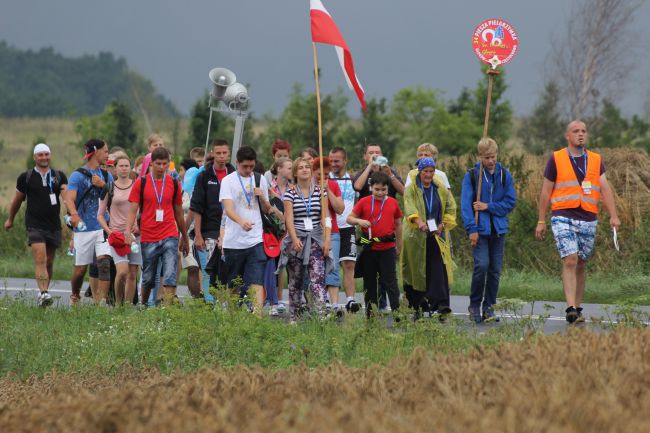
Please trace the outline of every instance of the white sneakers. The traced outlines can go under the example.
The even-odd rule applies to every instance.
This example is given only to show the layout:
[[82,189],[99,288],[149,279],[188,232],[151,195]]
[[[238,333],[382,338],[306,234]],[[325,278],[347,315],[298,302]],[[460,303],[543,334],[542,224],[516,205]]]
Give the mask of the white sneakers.
[[37,299],[38,306],[41,307],[45,308],[53,303],[53,299],[51,295],[47,292],[44,292],[40,293]]

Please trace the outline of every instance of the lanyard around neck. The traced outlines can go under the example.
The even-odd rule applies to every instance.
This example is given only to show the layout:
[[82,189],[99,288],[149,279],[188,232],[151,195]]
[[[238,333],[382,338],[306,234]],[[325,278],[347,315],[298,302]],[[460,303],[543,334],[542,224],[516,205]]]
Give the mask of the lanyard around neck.
[[380,208],[379,214],[377,218],[376,219],[373,217],[374,211],[375,198],[372,196],[371,203],[371,211],[370,218],[373,225],[378,224],[381,218],[383,213],[383,209],[386,201],[386,197],[383,198]]
[[245,188],[241,177],[239,173],[237,171],[237,175],[242,189],[249,207],[250,208],[251,206],[253,194],[253,175],[249,178],[250,180],[250,192],[247,192]]
[[423,186],[422,185],[423,197],[427,213],[427,217],[428,216],[432,215],[433,211],[433,183],[428,187],[429,191],[429,200],[427,200],[426,189],[428,189]]
[[150,176],[152,180],[152,184],[158,205],[158,209],[162,208],[162,201],[164,193],[165,183],[167,176],[166,174],[163,174],[162,185],[161,190],[159,195],[156,185],[155,180],[152,173],[150,173]]
[[578,156],[578,158],[584,156],[584,169],[581,169],[578,164],[575,157],[569,152],[568,147],[567,149],[567,153],[568,153],[576,168],[583,176],[586,176],[587,164],[587,155],[586,151],[582,148],[582,155]]
[[312,188],[312,184],[310,181],[309,190],[309,200],[310,201],[306,202],[302,192],[302,188],[298,185],[297,184],[296,189],[305,207],[307,215],[309,218],[311,216],[311,212],[312,198],[313,193]]

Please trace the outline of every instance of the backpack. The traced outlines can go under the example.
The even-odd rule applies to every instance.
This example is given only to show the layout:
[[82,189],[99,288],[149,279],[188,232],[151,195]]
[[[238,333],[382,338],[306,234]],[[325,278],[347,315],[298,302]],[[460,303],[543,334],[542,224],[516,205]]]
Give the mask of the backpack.
[[[59,170],[54,170],[50,169],[54,174],[54,181],[60,185],[61,184],[62,174]],[[26,186],[28,186],[32,175],[34,170],[30,169],[25,172],[26,178]],[[26,187],[26,194],[28,190]]]
[[[270,233],[274,235],[278,240],[281,239],[285,232],[283,231],[281,222],[275,218],[270,215],[268,215],[263,212],[261,202],[259,197],[257,197],[258,205],[261,219],[263,226],[263,232]],[[261,174],[255,172],[254,175],[255,187],[260,187],[261,181]]]
[[[474,193],[473,194],[473,202],[477,201],[478,197],[477,190],[477,180],[476,171],[474,167],[471,168],[466,171],[470,174],[470,175]],[[500,171],[500,182],[502,187],[505,187],[506,170],[503,167]]]
[[[141,179],[140,194],[139,205],[141,210],[143,206],[144,196],[144,191],[146,183],[146,181],[148,176],[142,176]],[[179,188],[179,182],[172,177],[172,181],[174,186],[174,191],[172,199],[172,203],[175,203],[177,199],[177,196]]]
[[[92,184],[89,188],[85,190],[81,196],[77,196],[75,202],[75,206],[79,211],[79,206],[82,202],[86,195],[94,187]],[[78,168],[74,171],[78,172],[91,179],[93,175],[88,170],[83,167]],[[108,183],[108,173],[105,169],[101,169],[102,178],[107,185]]]

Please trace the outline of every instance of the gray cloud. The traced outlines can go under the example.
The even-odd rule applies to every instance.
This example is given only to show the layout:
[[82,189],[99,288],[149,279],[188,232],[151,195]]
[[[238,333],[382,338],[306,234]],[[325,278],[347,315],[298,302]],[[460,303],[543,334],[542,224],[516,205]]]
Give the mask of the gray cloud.
[[[51,46],[64,55],[75,56],[106,50],[126,58],[132,67],[151,80],[185,112],[209,84],[206,73],[214,66],[225,66],[235,71],[240,81],[249,83],[256,113],[277,112],[285,105],[292,83],[300,81],[309,92],[313,90],[312,52],[310,38],[308,0],[230,1],[114,0],[110,2],[75,0],[1,0],[0,38],[21,49]],[[353,54],[358,75],[368,96],[389,97],[401,87],[419,85],[442,89],[447,97],[455,97],[463,86],[473,87],[481,76],[470,46],[472,29],[483,19],[497,17],[508,20],[519,31],[521,52],[506,66],[510,88],[507,94],[518,114],[527,114],[534,104],[544,76],[545,62],[551,43],[551,36],[565,25],[569,2],[559,0],[535,1],[508,0],[451,2],[416,0],[393,1],[385,0],[324,0],[325,5],[336,20]],[[643,91],[629,92],[620,102],[626,112],[641,112],[646,91],[649,60],[643,60],[627,87]],[[322,87],[325,93],[345,85],[334,51],[330,46],[319,46],[319,63],[324,73]],[[643,41],[650,35],[644,24],[650,22],[650,7],[646,4],[638,11],[634,26]],[[353,113],[359,111],[354,96],[350,91],[350,108]]]

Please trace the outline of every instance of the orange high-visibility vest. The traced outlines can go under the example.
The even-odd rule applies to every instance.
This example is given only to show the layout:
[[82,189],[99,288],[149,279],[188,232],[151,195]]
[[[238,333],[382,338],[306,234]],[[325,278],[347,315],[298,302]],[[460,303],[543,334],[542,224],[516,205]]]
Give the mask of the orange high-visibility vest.
[[598,205],[601,196],[600,179],[600,173],[601,157],[599,154],[586,150],[587,156],[587,164],[585,181],[591,182],[591,190],[590,194],[585,194],[582,187],[579,183],[572,164],[567,148],[554,152],[557,175],[551,196],[551,206],[553,210],[577,208],[579,207],[589,212],[596,214],[598,213]]

